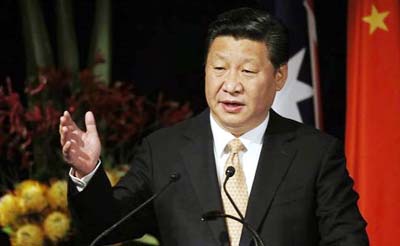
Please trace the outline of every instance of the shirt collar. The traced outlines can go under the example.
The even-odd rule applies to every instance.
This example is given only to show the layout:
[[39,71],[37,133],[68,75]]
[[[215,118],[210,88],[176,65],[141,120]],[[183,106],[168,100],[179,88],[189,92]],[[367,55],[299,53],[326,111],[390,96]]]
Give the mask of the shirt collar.
[[[219,158],[224,154],[225,147],[228,143],[230,141],[236,137],[232,134],[221,127],[216,121],[213,117],[210,112],[210,123],[213,136],[214,144],[214,148]],[[267,127],[269,120],[269,112],[264,121],[256,127],[245,133],[241,136],[239,138],[247,150],[253,144],[262,144],[265,131]]]

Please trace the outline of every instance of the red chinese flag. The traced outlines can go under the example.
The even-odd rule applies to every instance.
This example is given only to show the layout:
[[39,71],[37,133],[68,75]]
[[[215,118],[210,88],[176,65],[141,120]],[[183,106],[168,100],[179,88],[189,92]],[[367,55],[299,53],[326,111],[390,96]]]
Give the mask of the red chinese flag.
[[347,102],[346,141],[346,151],[350,173],[355,181],[355,186],[360,196],[359,205],[362,213],[368,223],[367,229],[370,240],[372,246],[400,246],[400,0],[349,0],[348,11],[348,19]]

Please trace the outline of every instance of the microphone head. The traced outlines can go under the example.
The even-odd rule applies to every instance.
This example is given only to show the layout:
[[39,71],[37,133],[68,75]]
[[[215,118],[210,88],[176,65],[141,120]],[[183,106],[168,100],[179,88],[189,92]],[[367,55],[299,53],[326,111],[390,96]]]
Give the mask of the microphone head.
[[170,176],[170,182],[175,182],[179,180],[180,178],[180,174],[178,173],[172,173]]
[[203,214],[201,218],[202,221],[216,220],[217,218],[222,217],[220,216],[224,214],[220,211],[216,210],[213,211],[210,211]]
[[225,173],[228,178],[229,176],[229,178],[233,176],[235,173],[235,168],[232,166],[228,166]]

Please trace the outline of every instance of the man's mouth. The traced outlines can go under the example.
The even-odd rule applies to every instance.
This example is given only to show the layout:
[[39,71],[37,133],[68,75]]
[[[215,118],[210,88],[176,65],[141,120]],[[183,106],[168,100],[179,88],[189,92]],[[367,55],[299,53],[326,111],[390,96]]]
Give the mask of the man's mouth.
[[238,113],[243,109],[244,105],[245,104],[237,101],[222,101],[220,102],[224,110],[229,113]]

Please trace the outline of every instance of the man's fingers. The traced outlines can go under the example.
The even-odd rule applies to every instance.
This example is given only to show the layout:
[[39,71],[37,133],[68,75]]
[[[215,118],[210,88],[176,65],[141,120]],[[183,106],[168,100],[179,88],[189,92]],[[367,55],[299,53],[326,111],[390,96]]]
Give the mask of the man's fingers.
[[60,138],[60,142],[62,146],[64,145],[66,141],[70,141],[74,139],[77,143],[78,141],[80,145],[84,145],[81,139],[78,139],[82,137],[83,131],[78,128],[76,124],[72,119],[68,111],[64,111],[63,115],[60,118],[60,124],[59,128]]
[[68,161],[69,157],[69,151],[71,146],[71,142],[69,141],[68,141],[63,145],[62,150],[62,151],[64,158],[66,158]]
[[60,126],[60,142],[63,147],[67,139],[68,129],[68,127],[64,126]]
[[95,120],[93,113],[91,111],[87,111],[85,115],[85,123],[86,129],[88,133],[96,133],[97,135],[97,132]]
[[72,120],[70,113],[68,111],[64,111],[63,116],[66,118],[64,119],[71,120]]
[[60,123],[61,125],[65,125],[70,124],[72,120],[70,115],[68,111],[64,111],[63,115],[60,118]]
[[69,127],[72,130],[79,130],[79,129],[74,121],[73,121],[71,116],[68,111],[64,111],[64,113],[60,118],[60,126],[65,126]]

